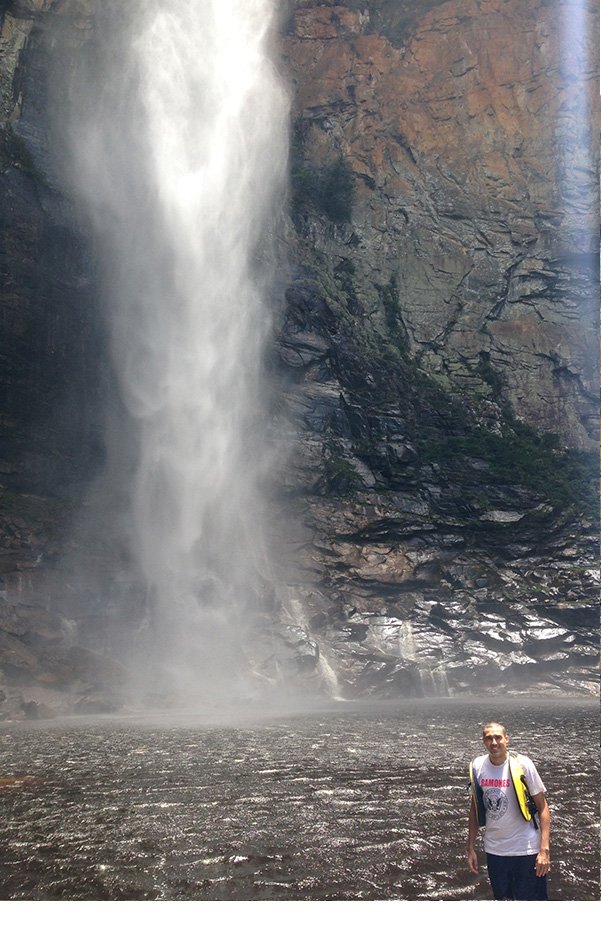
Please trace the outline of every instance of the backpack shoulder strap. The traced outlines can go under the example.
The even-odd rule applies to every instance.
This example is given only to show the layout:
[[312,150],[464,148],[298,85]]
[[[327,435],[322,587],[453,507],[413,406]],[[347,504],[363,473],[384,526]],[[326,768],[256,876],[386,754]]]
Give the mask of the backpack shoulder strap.
[[475,806],[479,825],[481,827],[486,825],[486,814],[483,793],[473,766],[474,762],[472,760],[469,764],[469,771],[472,799]]
[[520,811],[524,819],[528,821],[532,820],[534,827],[538,828],[535,817],[536,807],[530,793],[526,780],[524,770],[516,753],[512,752],[508,755],[510,775]]

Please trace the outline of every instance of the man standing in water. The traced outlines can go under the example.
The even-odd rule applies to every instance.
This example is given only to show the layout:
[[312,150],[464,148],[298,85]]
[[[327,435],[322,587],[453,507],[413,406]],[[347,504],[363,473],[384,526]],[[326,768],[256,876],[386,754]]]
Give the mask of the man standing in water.
[[477,758],[470,765],[472,793],[468,829],[467,860],[469,868],[475,875],[479,871],[475,844],[480,826],[485,826],[484,841],[489,877],[495,900],[542,901],[547,899],[547,874],[550,868],[550,813],[545,797],[545,788],[533,763],[527,756],[508,754],[508,738],[505,728],[497,723],[488,723],[483,728],[483,741],[488,753]]

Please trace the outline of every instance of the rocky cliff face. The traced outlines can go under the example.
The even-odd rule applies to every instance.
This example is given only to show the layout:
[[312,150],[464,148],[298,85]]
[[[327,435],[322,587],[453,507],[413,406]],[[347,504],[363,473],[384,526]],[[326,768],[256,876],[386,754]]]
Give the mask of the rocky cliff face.
[[61,492],[66,482],[86,479],[98,451],[99,407],[98,341],[101,335],[94,306],[94,284],[89,251],[76,222],[71,204],[58,190],[48,136],[50,33],[45,24],[54,4],[40,0],[24,1],[0,6],[0,182],[3,190],[0,202],[0,259],[2,270],[2,324],[0,342],[2,420],[1,479],[6,486],[19,489]]
[[60,567],[69,546],[71,525],[82,497],[82,488],[97,469],[102,456],[101,394],[103,390],[102,357],[103,330],[98,318],[93,263],[89,244],[70,200],[57,182],[57,161],[51,140],[48,102],[53,88],[52,49],[57,40],[71,49],[81,43],[86,24],[82,18],[84,4],[55,3],[50,0],[18,0],[0,3],[0,276],[2,280],[0,334],[1,417],[0,423],[0,715],[36,715],[38,703],[59,711],[65,702],[62,691],[76,684],[81,692],[91,684],[75,644],[75,614],[61,603],[69,577]]
[[[452,3],[297,3],[289,24],[286,53],[294,94],[295,213],[299,246],[294,250],[331,280],[342,262],[363,313],[361,326],[391,339],[392,332],[403,338],[420,368],[489,418],[499,397],[507,400],[518,418],[574,447],[595,448],[597,439],[597,348],[582,332],[594,330],[597,307],[597,126],[596,31],[590,26],[574,50],[566,48],[568,20],[575,10],[563,3],[461,2]],[[348,171],[348,215],[322,214],[313,187],[334,164]]]
[[280,361],[288,373],[290,414],[302,427],[287,486],[296,515],[291,558],[302,565],[295,599],[342,681],[341,690],[442,693],[448,688],[585,687],[593,679],[597,544],[594,509],[583,505],[596,464],[580,450],[596,448],[598,423],[596,314],[598,300],[596,30],[590,27],[572,52],[565,50],[568,6],[544,2],[316,3],[294,3],[285,29],[284,56],[293,96],[290,251],[294,259],[281,334]]
[[[597,381],[598,217],[596,9],[588,4],[586,33],[565,48],[567,3],[517,0],[331,3],[296,0],[282,17],[281,55],[292,98],[290,212],[281,261],[287,281],[270,365],[279,398],[272,409],[273,437],[287,459],[276,479],[272,529],[276,578],[265,615],[269,629],[253,656],[262,672],[335,696],[418,696],[479,690],[588,692],[596,689],[598,565],[596,510]],[[137,591],[123,591],[124,567],[106,521],[93,539],[73,531],[82,478],[91,476],[101,451],[101,408],[107,362],[98,312],[93,254],[58,168],[45,104],[58,67],[67,72],[94,31],[94,0],[23,0],[0,4],[2,89],[1,206],[3,415],[0,681],[5,715],[116,705],[123,672],[106,638]],[[67,564],[75,557],[87,578],[79,588]]]

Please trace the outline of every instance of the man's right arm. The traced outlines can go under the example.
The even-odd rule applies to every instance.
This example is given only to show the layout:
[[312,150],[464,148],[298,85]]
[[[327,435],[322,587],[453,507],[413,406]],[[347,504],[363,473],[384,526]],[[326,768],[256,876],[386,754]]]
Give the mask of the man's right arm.
[[469,869],[475,874],[479,873],[478,860],[475,845],[479,830],[477,814],[473,798],[470,804],[470,810],[468,822],[467,860]]

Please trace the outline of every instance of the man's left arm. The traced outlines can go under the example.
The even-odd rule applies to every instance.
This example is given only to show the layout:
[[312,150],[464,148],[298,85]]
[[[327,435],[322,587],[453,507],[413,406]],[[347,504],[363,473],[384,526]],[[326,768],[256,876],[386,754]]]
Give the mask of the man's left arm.
[[536,860],[536,876],[543,876],[547,874],[550,868],[550,836],[551,820],[550,811],[545,796],[544,791],[531,796],[537,808],[539,821],[541,838],[540,847]]

